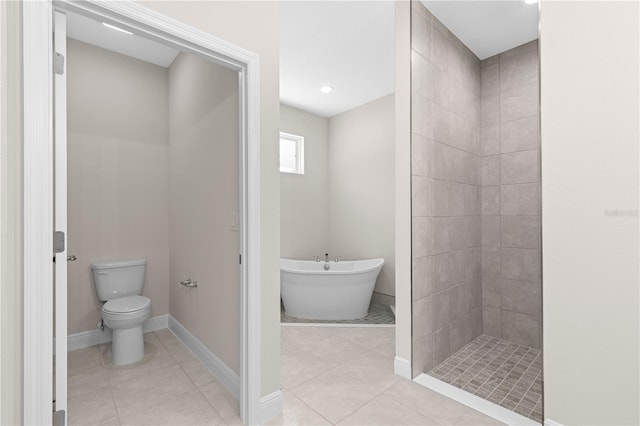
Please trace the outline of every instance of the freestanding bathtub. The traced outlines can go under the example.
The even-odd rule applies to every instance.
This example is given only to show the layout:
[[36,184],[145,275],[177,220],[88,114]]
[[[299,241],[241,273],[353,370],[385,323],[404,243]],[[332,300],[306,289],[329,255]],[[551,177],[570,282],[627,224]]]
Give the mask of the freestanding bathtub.
[[280,259],[281,295],[286,314],[295,317],[308,319],[327,320],[344,320],[361,318],[367,315],[368,310],[377,277],[384,264],[384,258],[366,260],[330,262],[305,261],[285,259]]

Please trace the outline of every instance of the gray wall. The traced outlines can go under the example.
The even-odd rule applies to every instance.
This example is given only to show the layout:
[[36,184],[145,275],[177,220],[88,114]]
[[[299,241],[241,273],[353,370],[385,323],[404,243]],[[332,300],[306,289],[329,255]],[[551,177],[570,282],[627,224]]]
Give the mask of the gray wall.
[[386,262],[376,282],[374,302],[394,304],[395,287],[394,205],[388,201],[395,198],[394,141],[394,95],[388,95],[327,119],[281,104],[281,130],[305,137],[305,175],[281,173],[281,254],[283,258],[310,259],[328,252],[333,260],[336,256],[348,260],[382,257]]
[[287,173],[280,173],[281,196],[280,200],[281,228],[281,257],[286,258],[311,260],[329,250],[329,203],[328,168],[329,120],[325,118],[284,105],[280,106],[281,131],[302,136],[304,140],[305,166],[303,175]]
[[167,69],[73,40],[68,38],[68,252],[78,256],[78,260],[68,265],[68,333],[94,330],[101,315],[101,304],[97,299],[90,266],[95,261],[142,257],[148,259],[143,294],[151,299],[153,316],[169,313],[168,168],[168,74]]
[[[236,72],[206,61],[194,55],[179,54],[169,69],[169,142],[170,146],[169,173],[170,277],[169,285],[170,313],[229,367],[239,374],[239,305],[239,232],[230,229],[232,213],[238,213],[238,78]],[[199,282],[196,289],[186,289],[178,283],[188,277]]]
[[540,214],[540,160],[539,109],[538,42],[534,41],[481,61],[481,150],[483,281],[482,301],[484,333],[503,338],[512,342],[536,348],[540,348],[541,314]]
[[430,370],[453,353],[482,333],[481,286],[481,233],[479,165],[479,153],[480,61],[421,4],[414,0],[412,14],[412,231],[413,375]]
[[[329,251],[332,257],[339,256],[344,259],[362,259],[380,257],[385,258],[385,264],[378,277],[375,289],[377,293],[391,296],[395,294],[394,204],[395,190],[394,162],[395,120],[393,95],[388,95],[333,117],[329,121],[329,171],[328,176],[329,198]],[[393,299],[378,297],[381,302],[393,303]]]
[[412,2],[412,178],[413,336],[414,374],[431,369],[481,333],[489,334],[535,348],[540,348],[541,267],[540,262],[540,207],[539,90],[537,40],[481,61],[418,2]]

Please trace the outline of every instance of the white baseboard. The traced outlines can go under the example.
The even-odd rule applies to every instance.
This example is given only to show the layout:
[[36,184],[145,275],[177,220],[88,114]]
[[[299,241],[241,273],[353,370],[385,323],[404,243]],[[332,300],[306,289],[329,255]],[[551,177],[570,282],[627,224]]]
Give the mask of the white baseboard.
[[[67,336],[67,351],[72,351],[109,342],[112,340],[112,331],[106,327],[103,331],[98,329],[77,333],[71,334]],[[166,328],[168,327],[168,319],[169,315],[166,314],[150,318],[146,320],[143,326],[144,333],[150,332]],[[54,350],[55,348],[55,338],[54,340]]]
[[553,420],[549,419],[545,419],[543,424],[546,426],[563,426],[562,424]]
[[283,405],[283,394],[281,390],[274,391],[270,394],[260,398],[260,415],[259,413],[260,424],[263,424],[282,413]]
[[540,426],[540,423],[486,400],[454,386],[434,378],[426,374],[421,374],[413,380],[415,382],[463,404],[499,421],[508,425],[527,426]]
[[409,361],[401,357],[395,356],[394,359],[394,373],[400,376],[409,380],[412,380],[412,376],[411,365]]
[[168,327],[194,354],[218,379],[229,391],[235,398],[239,399],[240,393],[240,380],[238,375],[204,345],[180,323],[173,317],[169,315],[168,322]]

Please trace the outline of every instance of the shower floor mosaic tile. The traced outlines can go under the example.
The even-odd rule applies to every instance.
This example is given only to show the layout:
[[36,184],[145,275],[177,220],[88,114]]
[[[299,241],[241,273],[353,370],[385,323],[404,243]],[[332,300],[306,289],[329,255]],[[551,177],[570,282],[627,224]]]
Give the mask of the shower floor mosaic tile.
[[284,310],[284,306],[281,303],[281,323],[295,323],[300,324],[304,323],[319,324],[347,324],[378,325],[391,325],[395,324],[395,316],[388,305],[374,304],[372,303],[369,307],[368,315],[363,318],[352,320],[315,320],[292,317],[286,314]]
[[433,377],[462,389],[538,422],[542,422],[542,384],[541,355],[540,350],[516,344],[497,338],[485,335],[481,335],[461,349],[428,373]]

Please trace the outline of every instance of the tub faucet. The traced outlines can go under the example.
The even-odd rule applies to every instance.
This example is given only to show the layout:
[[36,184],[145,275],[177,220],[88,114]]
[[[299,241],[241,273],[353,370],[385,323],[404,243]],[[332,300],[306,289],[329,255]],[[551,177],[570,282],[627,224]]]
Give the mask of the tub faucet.
[[338,261],[339,263],[339,256],[336,256],[334,261],[337,263]]
[[315,260],[317,261],[315,262],[320,262],[320,257],[318,256],[316,256]]
[[327,253],[325,253],[325,262],[327,262],[328,264],[329,260],[329,254]]

